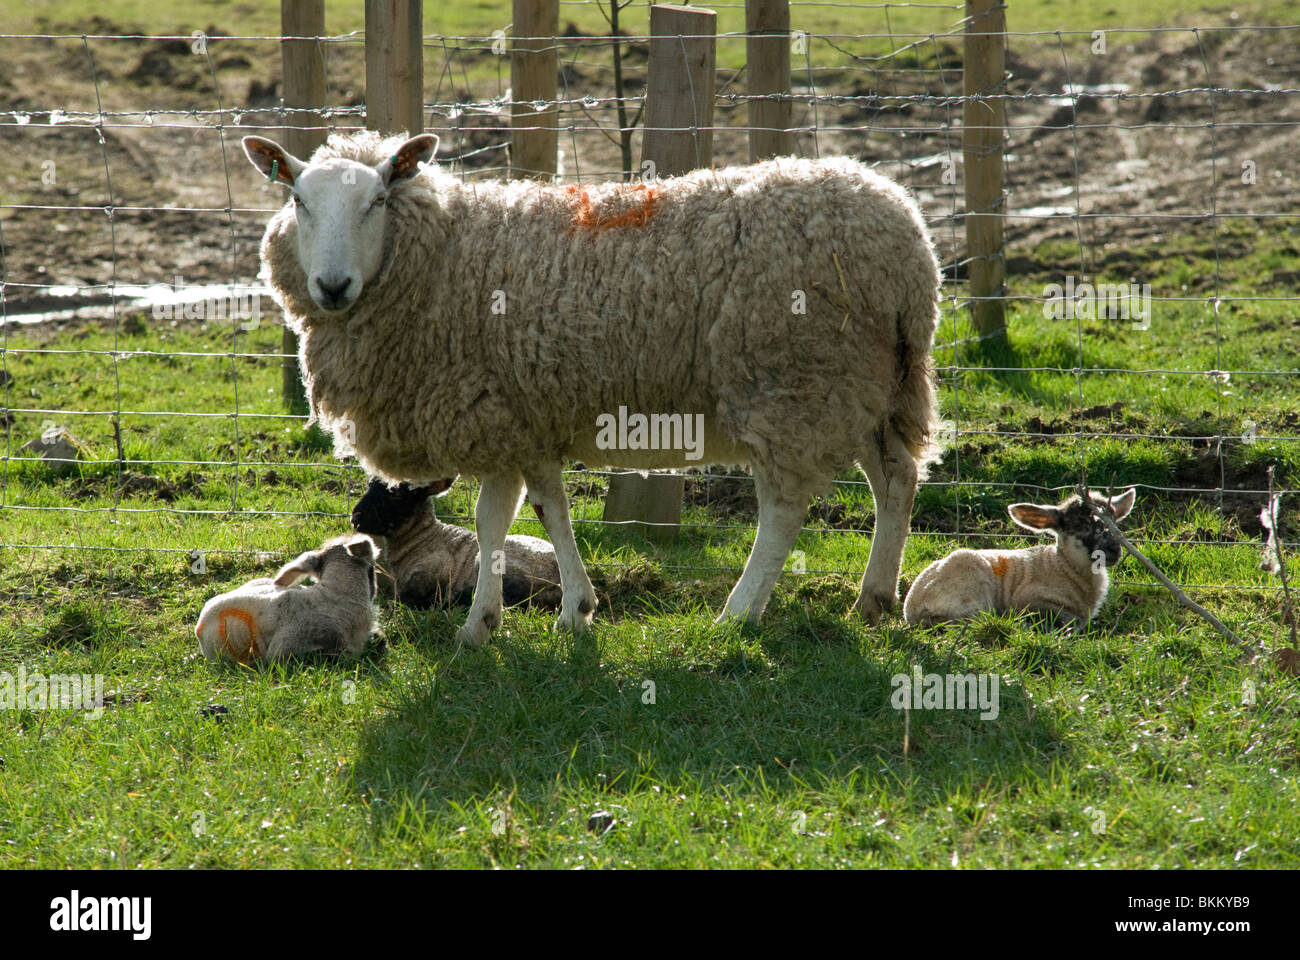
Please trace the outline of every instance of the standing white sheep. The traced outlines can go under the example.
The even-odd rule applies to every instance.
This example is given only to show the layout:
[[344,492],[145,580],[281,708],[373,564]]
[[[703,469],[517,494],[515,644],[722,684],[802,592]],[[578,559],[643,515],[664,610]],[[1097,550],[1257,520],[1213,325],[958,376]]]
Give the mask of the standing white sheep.
[[[597,601],[574,541],[560,470],[564,459],[634,469],[749,463],[759,503],[758,533],[743,573],[721,615],[759,619],[804,519],[810,494],[829,489],[836,473],[857,462],[869,480],[876,502],[877,526],[855,611],[872,623],[897,601],[898,572],[918,479],[934,455],[935,387],[929,354],[938,317],[939,272],[919,210],[902,188],[852,159],[781,159],[640,184],[563,187],[531,181],[463,181],[429,165],[438,141],[430,135],[384,141],[374,134],[331,138],[306,165],[269,140],[245,137],[245,153],[262,174],[292,188],[292,199],[268,224],[261,248],[264,274],[300,341],[300,362],[313,413],[351,446],[371,474],[418,484],[464,472],[482,480],[475,518],[481,554],[475,598],[459,639],[480,645],[500,623],[503,587],[488,558],[501,548],[526,486],[555,547],[564,591],[558,626],[579,631],[590,623]],[[622,409],[647,418],[663,430],[630,432],[612,448],[600,426]],[[703,416],[704,458],[683,441],[681,427]]]
[[[247,663],[254,660],[276,661],[303,654],[359,654],[377,628],[376,588],[374,544],[368,536],[352,535],[329,540],[319,549],[301,554],[271,578],[259,578],[209,600],[202,609],[195,631],[202,653],[209,659],[232,659]],[[317,581],[309,586],[295,585],[308,575]]]
[[[1097,614],[1107,595],[1109,582],[1107,568],[1119,562],[1123,553],[1118,540],[1077,494],[1057,505],[1013,504],[1007,509],[1015,523],[1026,530],[1053,535],[1054,544],[1015,550],[958,550],[926,567],[909,590],[904,603],[904,618],[908,624],[926,626],[973,616],[980,612],[1030,611],[1064,615],[1081,626]],[[1128,515],[1134,505],[1135,489],[1130,489],[1112,499],[1090,492],[1091,500],[1119,521]]]

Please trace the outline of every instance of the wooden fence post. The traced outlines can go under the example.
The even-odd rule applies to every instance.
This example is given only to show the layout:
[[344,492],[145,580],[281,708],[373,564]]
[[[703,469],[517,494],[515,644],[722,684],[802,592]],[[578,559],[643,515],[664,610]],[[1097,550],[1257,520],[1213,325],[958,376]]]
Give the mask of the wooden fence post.
[[423,131],[422,9],[420,0],[365,0],[365,17],[366,127],[387,134],[408,133],[413,136]]
[[1005,17],[1003,0],[965,0],[966,21],[963,60],[964,97],[963,122],[963,155],[966,214],[965,228],[971,304],[974,323],[981,336],[1005,331],[1004,302],[1000,299],[979,299],[1002,297],[1005,272],[1003,240],[1004,215],[1002,138],[1005,124],[1004,100],[977,98],[1002,92],[1005,63]]
[[[711,10],[671,5],[652,5],[650,16],[650,40],[642,161],[653,161],[654,176],[672,176],[711,166],[715,70],[716,14]],[[633,472],[611,476],[603,517],[612,522],[635,521],[633,528],[649,538],[666,543],[678,535],[685,478],[677,474],[654,474],[644,478]],[[708,411],[629,411],[645,414],[679,412],[684,415]]]
[[790,131],[792,108],[790,98],[790,27],[789,0],[746,0],[746,72],[747,94],[752,97],[772,97],[772,99],[752,99],[748,100],[749,158],[751,163],[777,156],[791,155],[794,151],[794,138]]
[[[319,109],[325,105],[324,63],[318,42],[310,39],[282,40],[283,101],[286,107]],[[325,33],[324,0],[281,0],[281,37],[320,37]],[[282,333],[282,353],[288,355],[282,362],[282,400],[291,413],[307,413],[306,397],[297,359],[299,339],[287,326]],[[305,128],[321,126],[321,117],[302,114],[290,114],[285,122],[292,126],[284,132],[282,144],[292,154],[305,160],[326,138],[323,130]]]
[[[557,172],[558,108],[555,104],[558,88],[558,51],[555,37],[558,33],[559,0],[513,0],[513,37],[511,56],[511,132],[510,177],[549,180]],[[548,103],[547,109],[536,111],[532,105],[538,102]]]

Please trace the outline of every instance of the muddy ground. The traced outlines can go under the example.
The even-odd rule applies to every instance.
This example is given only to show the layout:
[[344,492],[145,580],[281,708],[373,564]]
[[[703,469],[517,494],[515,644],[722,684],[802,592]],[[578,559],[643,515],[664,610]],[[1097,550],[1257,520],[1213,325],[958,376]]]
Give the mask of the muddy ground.
[[[48,285],[252,280],[257,271],[257,243],[269,212],[282,201],[282,191],[259,182],[239,151],[239,136],[276,124],[281,85],[277,43],[223,38],[235,24],[211,24],[207,54],[197,55],[184,40],[0,40],[0,216],[9,314],[26,313],[77,302],[49,296]],[[1135,44],[1113,34],[1106,55],[1092,55],[1082,40],[1059,47],[1055,37],[1013,38],[1008,53],[1006,167],[1010,283],[1081,270],[1076,236],[1082,238],[1085,271],[1103,264],[1124,273],[1127,245],[1192,230],[1212,241],[1205,214],[1292,212],[1298,181],[1296,150],[1297,97],[1270,91],[1295,87],[1300,51],[1292,31],[1141,34]],[[964,210],[959,184],[944,183],[944,161],[960,155],[960,107],[937,98],[961,93],[959,47],[942,44],[877,65],[829,49],[817,54],[817,135],[800,135],[800,152],[859,155],[910,186],[922,201],[945,260],[954,254],[953,214]],[[444,137],[442,153],[471,175],[500,173],[504,165],[507,115],[489,107],[501,86],[477,65],[492,57],[483,50],[445,56],[437,47],[426,49],[426,101],[434,103],[430,126]],[[359,124],[355,108],[364,101],[363,46],[355,39],[326,46],[329,104],[345,111],[330,121],[342,127]],[[570,27],[561,86],[573,97],[611,97],[607,46],[580,47],[583,37]],[[580,129],[560,135],[564,172],[598,178],[618,174],[620,153],[606,133]],[[741,125],[746,111],[729,96],[743,90],[743,79],[726,72],[718,77],[718,124]],[[43,25],[50,32],[112,34],[160,32],[97,17],[89,22]],[[743,162],[746,152],[744,132],[718,131],[714,163]],[[562,125],[616,127],[613,111],[589,104],[562,120]],[[627,44],[628,96],[644,90],[645,46]],[[1043,240],[1071,241],[1063,253],[1035,249]],[[96,126],[96,93],[106,117],[101,143]],[[796,106],[795,123],[812,123],[810,108]],[[1090,90],[1074,100],[1065,94],[1070,83]],[[1254,164],[1254,184],[1241,182],[1246,162]],[[1212,84],[1228,92],[1193,92]]]

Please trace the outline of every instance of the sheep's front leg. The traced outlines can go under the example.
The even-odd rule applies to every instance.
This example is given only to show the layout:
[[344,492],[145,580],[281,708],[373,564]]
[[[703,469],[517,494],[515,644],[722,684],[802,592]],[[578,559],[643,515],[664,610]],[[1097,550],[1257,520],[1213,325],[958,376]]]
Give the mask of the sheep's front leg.
[[523,482],[519,472],[511,471],[481,477],[482,483],[475,510],[475,521],[480,553],[478,574],[474,598],[466,621],[457,634],[457,640],[471,646],[481,646],[500,625],[503,611],[502,578],[506,535],[520,504]]
[[580,632],[590,626],[597,604],[597,599],[578,550],[571,523],[567,498],[563,485],[561,464],[554,462],[526,472],[527,497],[544,526],[554,548],[560,573],[563,595],[561,612],[556,622],[556,629]]

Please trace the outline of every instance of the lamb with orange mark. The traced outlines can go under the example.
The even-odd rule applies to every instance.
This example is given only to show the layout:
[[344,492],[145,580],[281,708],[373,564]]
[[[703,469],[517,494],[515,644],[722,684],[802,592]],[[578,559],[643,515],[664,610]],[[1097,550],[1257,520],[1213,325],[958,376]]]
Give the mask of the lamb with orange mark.
[[[280,570],[274,578],[258,578],[206,602],[195,629],[201,651],[208,659],[228,659],[246,663],[258,660],[277,661],[304,654],[359,654],[377,629],[375,544],[365,535],[334,538],[319,549],[303,553]],[[311,585],[298,585],[307,576],[315,579]]]
[[[1086,623],[1100,610],[1109,589],[1108,569],[1122,558],[1121,546],[1115,537],[1077,494],[1057,505],[1013,504],[1007,509],[1016,525],[1033,532],[1051,534],[1055,543],[1018,550],[958,550],[925,568],[909,591],[903,604],[906,623],[924,626],[971,617],[980,612],[1034,611],[1059,616],[1080,625]],[[1128,515],[1135,501],[1135,490],[1130,489],[1110,499],[1091,492],[1092,501],[1119,521]]]

